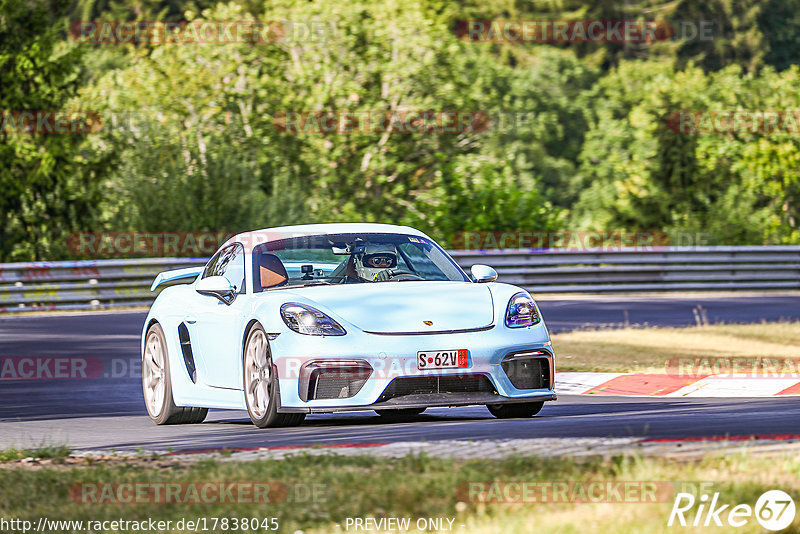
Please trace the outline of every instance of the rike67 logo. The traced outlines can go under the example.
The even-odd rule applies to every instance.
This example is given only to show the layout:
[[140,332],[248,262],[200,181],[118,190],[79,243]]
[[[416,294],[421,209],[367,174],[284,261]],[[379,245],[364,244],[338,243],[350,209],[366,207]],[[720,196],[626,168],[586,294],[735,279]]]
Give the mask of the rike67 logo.
[[706,493],[697,498],[689,493],[679,493],[675,496],[675,500],[666,526],[697,527],[717,526],[742,527],[746,525],[754,518],[765,529],[772,531],[780,531],[791,525],[795,517],[796,510],[794,501],[786,492],[779,490],[771,490],[762,494],[758,499],[754,508],[747,504],[722,504],[719,500],[719,492],[715,493],[710,497]]

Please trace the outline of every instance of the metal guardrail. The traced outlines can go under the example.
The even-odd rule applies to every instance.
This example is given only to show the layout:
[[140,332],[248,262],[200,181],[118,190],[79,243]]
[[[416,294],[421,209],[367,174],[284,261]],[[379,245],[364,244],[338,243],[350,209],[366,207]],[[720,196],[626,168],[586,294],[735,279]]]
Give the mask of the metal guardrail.
[[[719,247],[665,247],[650,251],[631,249],[595,252],[553,249],[545,250],[512,250],[452,251],[452,255],[465,270],[477,263],[484,263],[496,268],[501,281],[521,286],[538,293],[598,293],[703,290],[800,290],[800,246],[723,246]],[[157,272],[205,264],[207,258],[155,258],[145,259],[45,262],[0,264],[0,313],[39,310],[86,309],[147,305],[155,298],[148,288]]]
[[705,247],[662,247],[649,251],[622,248],[614,251],[595,252],[551,249],[542,251],[516,250],[456,251],[451,253],[462,267],[468,267],[476,263],[485,263],[497,269],[500,280],[524,287],[533,292],[561,293],[566,292],[618,292],[752,290],[800,290],[800,246],[709,246]]
[[42,310],[97,309],[115,307],[149,305],[155,296],[149,289],[155,275],[161,271],[204,264],[208,258],[148,258],[142,259],[99,260],[19,263],[0,264],[0,313]]

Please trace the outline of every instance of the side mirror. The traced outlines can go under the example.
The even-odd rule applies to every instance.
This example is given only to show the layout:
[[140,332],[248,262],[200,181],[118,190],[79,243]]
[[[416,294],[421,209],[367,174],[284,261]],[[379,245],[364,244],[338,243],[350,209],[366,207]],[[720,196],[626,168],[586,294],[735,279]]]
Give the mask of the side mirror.
[[498,276],[497,272],[492,268],[486,265],[476,264],[471,267],[471,272],[474,282],[479,283],[486,283],[493,282],[497,280]]
[[196,287],[196,291],[201,294],[216,297],[225,304],[230,305],[236,297],[236,288],[232,286],[228,279],[222,276],[211,276],[198,281]]

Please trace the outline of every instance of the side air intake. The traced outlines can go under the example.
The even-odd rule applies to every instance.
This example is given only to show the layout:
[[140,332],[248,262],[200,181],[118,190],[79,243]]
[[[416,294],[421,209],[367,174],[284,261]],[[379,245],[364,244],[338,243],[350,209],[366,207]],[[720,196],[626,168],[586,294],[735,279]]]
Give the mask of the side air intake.
[[184,361],[187,372],[193,383],[196,383],[197,377],[196,367],[192,351],[188,329],[185,323],[181,323],[178,328],[179,338]]

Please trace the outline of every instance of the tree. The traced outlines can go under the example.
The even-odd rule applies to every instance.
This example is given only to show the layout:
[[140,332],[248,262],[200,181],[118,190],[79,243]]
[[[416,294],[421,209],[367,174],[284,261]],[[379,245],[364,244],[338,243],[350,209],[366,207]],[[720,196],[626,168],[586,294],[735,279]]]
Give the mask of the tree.
[[[660,230],[667,232],[704,232],[711,243],[753,244],[798,242],[798,165],[800,157],[796,120],[779,129],[770,128],[760,117],[763,112],[786,110],[789,120],[800,104],[800,92],[797,88],[798,70],[794,67],[779,74],[767,67],[760,73],[745,73],[736,65],[705,75],[700,68],[691,66],[677,73],[669,63],[624,62],[599,83],[587,98],[604,104],[588,111],[590,128],[582,157],[581,173],[585,188],[572,215],[573,225],[598,229]],[[698,117],[713,118],[719,113],[739,110],[752,121],[745,127],[676,131],[670,123],[673,112],[699,113]]]
[[[150,52],[133,55],[131,65],[109,72],[81,96],[112,118],[134,108],[155,128],[108,128],[96,139],[95,150],[117,153],[119,164],[110,183],[108,212],[119,214],[108,223],[118,229],[176,230],[165,226],[194,225],[218,231],[310,221],[376,220],[415,224],[431,231],[456,231],[479,221],[490,226],[495,215],[528,212],[528,217],[507,217],[494,223],[505,227],[512,219],[523,228],[539,227],[558,216],[540,194],[540,180],[548,179],[559,192],[558,181],[579,151],[580,140],[569,135],[580,123],[564,131],[558,121],[582,116],[569,96],[561,96],[561,87],[571,86],[573,96],[590,83],[593,74],[577,64],[570,54],[556,53],[543,57],[533,76],[498,63],[481,48],[459,41],[446,25],[448,14],[424,3],[362,2],[340,5],[288,2],[258,16],[263,20],[336,21],[333,25],[299,28],[279,42],[204,46],[155,45]],[[366,128],[347,133],[310,128],[284,128],[287,114],[315,117],[318,113],[397,117],[431,111],[430,130]],[[446,113],[493,118],[527,112],[529,122],[514,131],[497,127],[483,132],[477,119],[473,128],[448,129],[440,126]],[[252,16],[233,3],[202,14],[210,20],[246,20]],[[240,206],[219,195],[196,197],[202,191],[219,191],[228,183]],[[153,212],[151,199],[161,187],[160,208],[145,220],[141,215]],[[551,98],[540,95],[538,83],[560,88]],[[458,206],[459,217],[452,222],[442,206]],[[228,180],[223,160],[235,176],[248,176],[250,181]],[[467,202],[459,195],[469,190],[477,202]],[[180,220],[168,220],[163,213],[182,213]],[[207,216],[221,206],[229,208],[213,218]],[[271,203],[275,209],[253,207]]]
[[0,80],[0,105],[5,121],[0,134],[0,260],[28,260],[49,258],[63,254],[69,232],[90,228],[97,215],[104,162],[81,150],[84,134],[24,132],[8,120],[20,111],[42,111],[50,113],[63,110],[76,90],[80,71],[82,50],[63,41],[63,24],[58,23],[69,3],[55,0],[49,4],[19,0],[0,0]]

